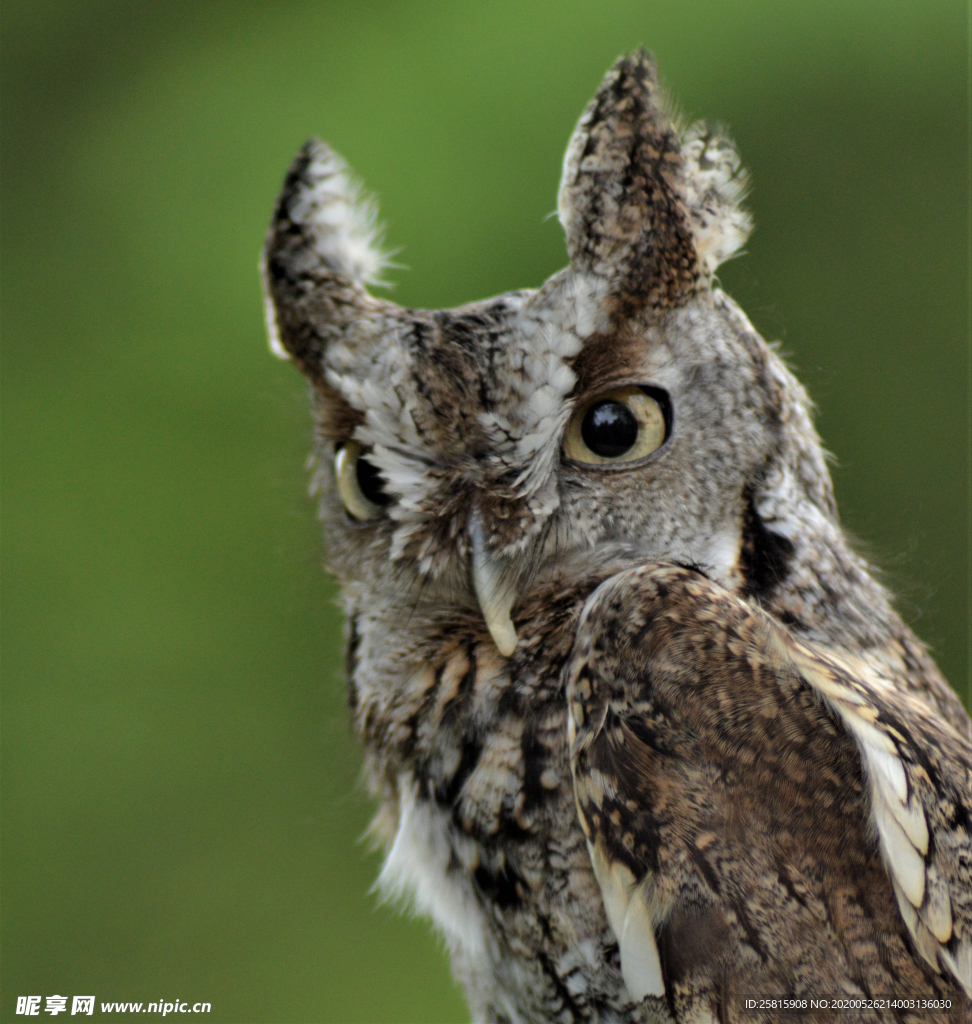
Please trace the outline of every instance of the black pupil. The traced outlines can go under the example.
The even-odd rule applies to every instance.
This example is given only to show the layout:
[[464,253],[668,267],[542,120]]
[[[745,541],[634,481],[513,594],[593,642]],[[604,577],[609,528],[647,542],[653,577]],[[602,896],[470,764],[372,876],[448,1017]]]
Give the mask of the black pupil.
[[359,456],[356,467],[356,477],[361,492],[367,500],[378,506],[384,507],[390,503],[390,498],[385,491],[383,478],[377,468],[363,456]]
[[581,435],[588,448],[595,454],[604,458],[615,458],[628,452],[636,442],[638,434],[638,421],[628,406],[621,402],[613,400],[607,400],[596,404],[589,409],[581,423]]

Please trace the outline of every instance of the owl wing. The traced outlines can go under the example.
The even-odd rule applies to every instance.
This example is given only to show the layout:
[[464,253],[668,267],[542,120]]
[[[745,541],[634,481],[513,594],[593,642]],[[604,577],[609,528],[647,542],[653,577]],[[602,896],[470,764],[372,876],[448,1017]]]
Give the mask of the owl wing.
[[687,567],[648,565],[613,576],[592,595],[582,615],[567,674],[568,724],[575,800],[608,918],[619,944],[622,972],[632,997],[664,996],[675,1019],[705,1019],[715,1002],[749,995],[935,993],[972,997],[972,745],[924,704],[899,690],[862,662],[797,640],[777,621]]

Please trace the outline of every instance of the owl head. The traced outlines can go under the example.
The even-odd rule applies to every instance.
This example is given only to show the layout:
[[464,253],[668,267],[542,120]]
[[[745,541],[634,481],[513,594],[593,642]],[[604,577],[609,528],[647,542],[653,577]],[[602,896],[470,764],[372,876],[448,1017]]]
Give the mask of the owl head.
[[836,527],[830,483],[803,390],[733,302],[712,283],[718,265],[741,250],[752,224],[740,204],[747,185],[735,148],[723,131],[699,123],[682,131],[668,114],[651,57],[642,51],[617,61],[581,118],[566,151],[558,202],[570,263],[542,286],[445,311],[407,309],[368,293],[384,269],[374,207],[362,194],[341,158],[320,141],[309,141],[290,168],[269,231],[262,265],[272,348],[298,365],[311,384],[317,424],[319,489],[331,563],[350,603],[390,622],[411,620],[424,609],[474,611],[504,657],[516,649],[518,608],[531,590],[567,576],[659,559],[695,564],[729,588],[767,600],[799,556],[800,539]]

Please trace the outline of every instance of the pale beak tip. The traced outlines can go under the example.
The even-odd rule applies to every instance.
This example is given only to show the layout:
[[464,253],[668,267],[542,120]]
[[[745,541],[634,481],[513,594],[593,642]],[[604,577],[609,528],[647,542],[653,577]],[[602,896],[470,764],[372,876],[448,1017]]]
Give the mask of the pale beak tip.
[[506,623],[490,623],[490,632],[497,648],[504,657],[511,657],[518,643],[518,637],[514,626],[508,619]]
[[488,629],[499,652],[507,658],[513,654],[518,642],[517,634],[509,613],[516,599],[515,574],[504,575],[502,561],[494,559],[487,548],[478,511],[474,508],[470,518],[469,533],[472,551],[471,572],[473,587]]

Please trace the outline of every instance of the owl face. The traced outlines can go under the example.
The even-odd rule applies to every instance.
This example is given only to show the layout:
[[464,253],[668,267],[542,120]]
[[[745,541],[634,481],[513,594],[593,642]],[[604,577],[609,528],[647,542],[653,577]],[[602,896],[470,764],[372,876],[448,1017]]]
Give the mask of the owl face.
[[373,298],[363,287],[381,273],[372,210],[363,202],[342,161],[320,142],[309,143],[291,169],[270,231],[264,263],[272,344],[297,362],[312,382],[319,436],[317,481],[329,543],[329,560],[351,603],[391,621],[409,619],[423,608],[477,609],[503,655],[515,650],[517,603],[552,579],[656,558],[699,564],[724,585],[745,589],[754,569],[747,564],[747,531],[769,515],[783,544],[787,528],[780,487],[809,495],[808,481],[827,480],[816,450],[801,451],[787,425],[807,418],[803,392],[730,299],[710,284],[713,270],[744,243],[750,223],[738,205],[746,182],[728,139],[699,125],[679,135],[664,112],[650,65],[634,60],[617,64],[578,125],[567,152],[558,206],[571,264],[540,287],[448,311],[409,310]]

